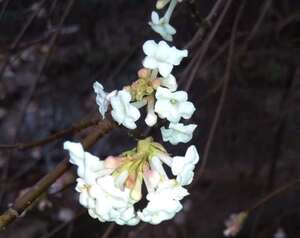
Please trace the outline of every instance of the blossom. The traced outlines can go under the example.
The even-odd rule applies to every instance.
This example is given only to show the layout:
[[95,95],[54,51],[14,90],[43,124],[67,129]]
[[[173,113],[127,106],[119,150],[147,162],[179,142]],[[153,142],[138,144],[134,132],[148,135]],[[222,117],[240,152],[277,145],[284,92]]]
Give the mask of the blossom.
[[111,97],[111,105],[113,109],[111,112],[111,114],[113,118],[119,125],[121,124],[128,128],[129,129],[135,129],[136,127],[135,121],[139,120],[140,114],[140,113],[138,109],[132,105],[130,104],[131,98],[131,96],[129,92],[125,90],[120,90],[116,95]]
[[94,209],[96,205],[96,200],[90,196],[89,191],[90,187],[92,186],[85,182],[85,180],[81,178],[77,178],[77,184],[75,188],[76,191],[79,192],[79,201],[81,205],[89,209]]
[[167,88],[172,92],[176,91],[178,86],[176,80],[176,78],[171,74],[170,73],[167,77],[163,77],[159,78],[160,82],[160,85]]
[[159,117],[161,118],[165,118],[171,122],[175,123],[179,122],[180,118],[182,117],[185,119],[190,119],[195,110],[193,103],[187,101],[188,97],[186,92],[182,91],[177,91],[172,93],[171,91],[165,88],[159,87],[158,87],[155,95],[157,100],[155,106],[155,112],[158,113]]
[[116,94],[116,90],[110,93],[105,92],[103,86],[98,82],[94,82],[93,87],[96,94],[96,103],[97,103],[99,107],[99,111],[102,116],[103,120],[105,117],[105,113],[107,112],[109,104],[110,104],[110,98]]
[[115,186],[115,178],[109,174],[109,176],[105,176],[97,179],[96,185],[91,187],[90,192],[91,197],[96,198],[96,203],[95,208],[93,211],[97,218],[101,221],[114,221],[121,225],[126,224],[131,225],[129,224],[136,225],[139,221],[134,212],[133,205],[136,201],[132,200],[130,196],[130,189],[126,188],[123,191]]
[[178,50],[175,46],[171,47],[164,41],[160,41],[157,45],[154,40],[149,40],[144,43],[143,48],[144,52],[146,55],[145,59],[143,61],[143,66],[150,69],[158,69],[159,73],[164,77],[166,77],[170,74],[172,70],[174,65],[179,65],[182,59],[188,55],[188,51],[186,50]]
[[[64,143],[64,149],[69,150],[70,158],[70,162],[78,166],[77,172],[79,176],[75,190],[79,192],[79,201],[81,205],[87,208],[91,217],[96,218],[103,222],[106,221],[114,221],[121,225],[127,224],[128,225],[134,225],[138,223],[139,219],[134,211],[133,204],[138,201],[131,198],[131,190],[122,186],[122,190],[116,183],[117,179],[111,175],[113,171],[119,167],[122,164],[119,157],[108,156],[103,162],[97,157],[89,153],[84,151],[81,144],[68,141]],[[126,178],[122,180],[124,184]]]
[[181,156],[177,156],[173,157],[172,162],[171,169],[173,174],[178,176],[177,177],[176,179],[180,185],[189,185],[192,181],[194,175],[194,171],[195,165],[199,160],[199,156],[196,147],[193,145],[188,148],[184,157]]
[[[79,201],[81,205],[87,208],[90,216],[102,222],[111,221],[115,222],[120,225],[137,225],[141,220],[153,224],[157,224],[163,221],[173,218],[183,207],[181,203],[182,199],[189,194],[182,186],[188,184],[185,180],[190,180],[189,175],[189,164],[194,167],[199,158],[196,150],[193,146],[188,149],[185,157],[178,157],[171,158],[163,146],[156,142],[150,137],[139,141],[136,147],[117,156],[109,156],[102,161],[96,156],[84,151],[81,144],[68,141],[64,143],[64,148],[69,151],[70,158],[70,162],[78,167],[77,171],[78,175],[76,189],[79,194]],[[148,203],[143,209],[136,212],[134,207],[142,198],[142,186],[144,180],[148,193],[146,196]],[[176,178],[170,179],[165,170],[163,163],[169,166]]]
[[185,125],[181,123],[170,123],[169,125],[169,129],[164,128],[166,127],[161,127],[161,130],[163,141],[169,141],[172,145],[176,145],[181,142],[183,143],[187,143],[188,142],[192,139],[194,130],[196,129],[197,125],[195,124]]
[[142,221],[147,222],[151,224],[158,224],[165,220],[168,220],[173,218],[177,212],[179,212],[183,207],[180,202],[183,198],[189,194],[186,189],[182,187],[173,179],[171,180],[167,180],[159,184],[158,188],[153,192],[149,193],[146,198],[149,201],[146,207],[141,211],[137,212],[138,216]]
[[153,11],[151,15],[151,22],[149,22],[149,24],[154,31],[161,35],[164,40],[169,41],[173,41],[173,36],[176,32],[176,29],[169,24],[165,17],[159,18],[159,16],[157,12]]
[[81,178],[88,183],[93,183],[97,176],[99,176],[99,175],[100,170],[102,174],[109,174],[112,170],[105,168],[104,165],[103,161],[99,160],[99,158],[93,155],[88,152],[85,152],[81,144],[68,141],[67,140],[64,144],[64,149],[69,151],[70,157],[70,162],[78,167],[77,172],[80,178]]

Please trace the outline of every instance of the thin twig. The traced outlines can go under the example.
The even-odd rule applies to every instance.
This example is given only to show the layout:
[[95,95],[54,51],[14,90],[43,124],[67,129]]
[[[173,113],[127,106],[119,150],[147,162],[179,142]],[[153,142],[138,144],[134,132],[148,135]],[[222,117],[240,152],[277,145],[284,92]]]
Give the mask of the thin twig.
[[272,4],[272,0],[266,0],[263,7],[260,15],[257,20],[248,37],[245,41],[242,47],[241,48],[241,52],[244,53],[247,49],[250,42],[254,37],[257,33],[262,24],[265,17]]
[[[50,41],[49,50],[46,57],[44,59],[41,64],[41,66],[37,76],[34,80],[28,91],[28,93],[24,100],[22,102],[19,114],[18,115],[16,121],[15,131],[13,136],[12,143],[16,143],[20,129],[21,129],[23,120],[28,106],[37,87],[39,81],[42,75],[43,71],[47,64],[50,56],[54,48],[57,39],[61,28],[73,5],[75,0],[69,0],[69,1],[65,10],[60,20],[56,34],[54,34]],[[2,180],[5,180],[7,177],[10,164],[10,159],[6,161],[4,171],[2,176]],[[3,198],[3,193],[0,193],[0,204]],[[6,191],[6,186],[4,183],[2,191]],[[15,42],[18,42],[21,37],[17,37],[16,41]],[[16,46],[17,43],[12,45]],[[27,27],[32,23],[28,22],[30,23]],[[3,72],[0,72],[0,76],[1,74]]]
[[[180,83],[185,82],[185,86],[184,87],[185,91],[189,90],[195,77],[199,67],[202,63],[205,56],[214,37],[220,26],[223,21],[224,18],[231,5],[232,1],[233,0],[228,0],[220,16],[215,24],[213,28],[205,40],[203,44],[199,49],[189,64],[189,65],[183,73],[183,75],[181,78]],[[187,73],[189,73],[189,75],[188,80],[184,80],[188,77],[186,77]]]
[[69,1],[63,14],[58,25],[57,31],[56,32],[51,39],[49,46],[49,50],[46,57],[44,59],[41,64],[41,66],[38,74],[31,86],[28,93],[26,98],[23,101],[18,119],[16,125],[16,133],[15,137],[18,137],[18,132],[22,123],[25,113],[35,91],[39,81],[41,79],[44,69],[47,65],[51,54],[54,49],[55,45],[56,42],[63,24],[69,14],[71,10],[75,0],[69,0]]
[[204,27],[208,25],[210,26],[212,24],[212,20],[217,14],[217,12],[219,9],[224,0],[217,0],[212,9],[208,15],[203,21],[203,23],[200,27],[196,33],[193,37],[191,41],[185,46],[185,48],[190,49],[192,48],[202,40],[205,32],[207,28],[208,27]]
[[138,236],[145,228],[149,226],[149,224],[147,223],[142,223],[144,224],[140,224],[137,228],[133,230],[128,234],[128,238],[134,238]]
[[0,13],[0,21],[1,21],[4,15],[7,8],[8,4],[10,1],[11,0],[6,0],[3,4],[3,6]]
[[252,212],[263,205],[264,204],[269,201],[276,196],[295,186],[300,183],[300,178],[297,178],[297,179],[290,182],[286,184],[281,187],[280,187],[269,194],[261,199],[251,207],[245,211],[248,213]]
[[108,227],[104,233],[101,237],[102,238],[109,238],[109,237],[113,230],[115,226],[115,223],[111,223]]
[[276,170],[277,164],[281,155],[282,146],[284,142],[284,133],[286,129],[288,113],[288,110],[285,111],[286,107],[287,109],[290,102],[290,98],[292,97],[292,93],[295,88],[300,74],[300,70],[298,69],[293,77],[288,77],[285,81],[285,87],[284,87],[279,108],[279,112],[278,119],[274,128],[275,133],[274,134],[274,144],[273,148],[274,148],[270,156],[270,164],[268,173],[268,177],[266,187],[266,191],[271,191],[275,183],[276,175]]
[[5,71],[5,70],[9,63],[10,57],[10,53],[11,52],[13,52],[17,47],[20,41],[23,37],[25,33],[28,29],[30,25],[31,25],[33,21],[39,13],[46,0],[43,0],[40,4],[40,8],[36,11],[34,11],[25,23],[23,27],[19,33],[16,37],[12,44],[10,48],[10,50],[11,51],[6,54],[4,63],[3,64],[0,70],[0,80],[1,80]]
[[243,12],[246,1],[244,0],[240,7],[238,12],[233,26],[230,40],[230,44],[227,63],[224,78],[224,82],[219,102],[214,118],[212,125],[210,129],[208,138],[204,150],[202,162],[201,166],[198,171],[196,179],[193,181],[197,182],[197,181],[202,175],[205,169],[207,162],[208,157],[210,150],[211,145],[217,128],[226,97],[229,84],[231,76],[231,70],[233,62],[234,51],[235,45],[236,34],[239,22]]
[[0,150],[3,149],[14,149],[21,150],[32,149],[32,148],[45,145],[63,137],[79,132],[82,130],[95,125],[100,122],[100,118],[94,118],[90,120],[86,120],[73,125],[69,128],[61,130],[58,132],[49,136],[46,138],[28,143],[23,143],[17,142],[19,143],[4,145],[6,144],[0,144]]
[[[67,158],[64,158],[64,160],[58,164],[56,168],[50,172],[39,181],[26,193],[22,196],[16,199],[15,203],[6,211],[0,216],[0,230],[4,229],[8,225],[12,222],[21,214],[37,199],[62,175],[69,169],[70,165]],[[116,127],[116,124],[108,120],[103,120],[105,121],[100,122],[98,127],[93,131],[93,133],[86,137],[82,142],[84,148],[86,149],[90,147],[100,138],[104,135],[111,131],[112,129]]]

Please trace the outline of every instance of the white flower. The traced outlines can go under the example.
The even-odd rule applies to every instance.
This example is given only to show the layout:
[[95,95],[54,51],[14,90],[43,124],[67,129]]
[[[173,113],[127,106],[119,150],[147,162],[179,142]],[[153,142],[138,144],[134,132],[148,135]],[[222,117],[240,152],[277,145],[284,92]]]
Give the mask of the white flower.
[[159,78],[160,80],[160,85],[167,88],[172,92],[176,91],[178,86],[176,80],[176,78],[171,74],[166,77]]
[[170,123],[169,125],[169,129],[164,128],[166,127],[161,127],[161,130],[163,141],[167,142],[168,140],[172,145],[176,145],[181,142],[183,143],[187,143],[188,142],[192,139],[194,130],[195,130],[197,126],[196,124],[192,124],[185,126],[184,124],[180,123]]
[[112,176],[105,176],[97,179],[96,185],[91,187],[90,192],[91,197],[96,198],[96,203],[94,213],[100,221],[114,221],[121,225],[126,224],[131,225],[136,225],[139,221],[134,211],[133,204],[138,201],[132,200],[130,196],[130,191],[128,188],[120,189],[115,186],[115,178]]
[[[80,143],[74,143],[68,141],[64,143],[64,148],[69,151],[71,163],[77,165],[79,178],[77,180],[76,191],[79,192],[79,201],[82,206],[86,207],[90,216],[102,222],[112,221],[120,225],[137,225],[141,220],[154,224],[158,224],[163,221],[173,218],[183,207],[180,201],[189,194],[182,186],[191,183],[193,175],[194,168],[199,159],[197,151],[193,145],[189,147],[184,157],[177,156],[172,159],[163,146],[158,143],[153,141],[153,138],[149,137],[139,141],[136,147],[123,153],[119,156],[108,156],[105,160],[101,160],[97,157],[85,151]],[[148,193],[146,197],[148,201],[147,206],[141,211],[136,212],[134,207],[136,203],[142,199],[142,186],[144,180]],[[169,166],[176,179],[169,179],[164,167],[163,163]]]
[[185,56],[186,58],[188,54],[187,50],[178,50],[175,46],[171,47],[164,41],[160,41],[157,45],[154,40],[149,40],[144,43],[143,48],[144,52],[146,56],[143,62],[143,66],[150,69],[158,69],[159,73],[164,77],[166,77],[170,74],[172,70],[174,65],[179,65],[181,61]]
[[117,93],[117,95],[111,97],[111,105],[113,109],[111,112],[111,114],[113,118],[119,125],[121,124],[128,128],[129,129],[135,129],[136,127],[135,121],[139,120],[140,114],[140,113],[138,109],[132,105],[130,104],[131,98],[131,96],[129,92],[124,90],[122,90]]
[[77,184],[75,188],[76,191],[79,192],[79,201],[81,205],[89,209],[94,209],[96,205],[96,200],[90,196],[89,191],[91,185],[85,182],[85,180],[81,178],[77,178]]
[[77,173],[79,177],[85,180],[85,182],[89,183],[93,183],[97,177],[101,174],[102,175],[108,174],[113,171],[104,167],[104,163],[97,157],[93,155],[88,152],[85,152],[81,144],[68,141],[67,140],[64,144],[64,149],[69,151],[70,157],[70,163],[74,164],[78,166]]
[[133,206],[131,206],[129,207],[121,213],[119,217],[115,220],[116,223],[120,225],[129,225],[131,226],[136,225],[140,222],[140,218],[138,218]]
[[155,112],[158,113],[159,117],[161,118],[165,118],[171,122],[175,123],[179,122],[180,118],[182,117],[185,119],[190,119],[195,110],[193,103],[187,101],[188,97],[186,92],[182,91],[177,91],[172,93],[171,91],[165,88],[159,87],[158,87],[155,95],[157,100],[155,106]]
[[194,175],[194,171],[195,165],[199,160],[199,156],[196,147],[193,145],[188,148],[184,157],[180,156],[177,156],[173,157],[173,159],[171,169],[173,174],[177,176],[176,180],[183,186],[185,185],[189,185],[192,181]]
[[116,90],[110,93],[105,92],[103,86],[98,82],[94,82],[93,87],[96,94],[96,103],[97,103],[99,107],[99,111],[102,116],[103,120],[105,117],[105,113],[107,112],[109,104],[110,104],[110,98],[116,94]]
[[167,180],[164,182],[160,183],[156,191],[150,192],[147,196],[148,203],[141,213],[139,210],[137,214],[142,221],[147,222],[151,224],[158,224],[165,220],[168,220],[173,218],[177,212],[179,212],[183,207],[179,201],[189,194],[186,189],[182,187],[174,180]]
[[[106,221],[114,221],[121,225],[127,224],[128,225],[134,225],[138,223],[139,219],[134,211],[133,205],[136,201],[131,198],[129,189],[122,186],[120,184],[125,182],[124,175],[122,181],[118,181],[118,177],[116,178],[110,175],[118,162],[116,157],[108,157],[105,161],[101,161],[99,158],[84,151],[82,145],[79,143],[74,143],[68,141],[64,143],[64,149],[69,150],[70,158],[70,162],[78,166],[77,172],[80,178],[77,179],[76,191],[79,192],[79,201],[81,205],[87,208],[91,217],[96,218],[103,222]],[[121,187],[117,187],[118,183]]]
[[170,25],[167,21],[165,17],[159,18],[159,16],[157,12],[153,11],[151,15],[151,22],[149,22],[149,24],[154,31],[161,35],[163,39],[169,41],[173,41],[173,36],[176,32],[176,29]]

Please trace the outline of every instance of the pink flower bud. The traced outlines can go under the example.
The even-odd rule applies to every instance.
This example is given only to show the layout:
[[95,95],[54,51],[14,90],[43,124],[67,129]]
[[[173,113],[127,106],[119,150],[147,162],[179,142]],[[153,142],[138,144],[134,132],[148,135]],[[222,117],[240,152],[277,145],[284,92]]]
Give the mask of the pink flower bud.
[[139,78],[146,78],[150,76],[150,70],[145,68],[141,68],[138,72],[139,73],[137,73]]
[[122,157],[114,156],[109,156],[104,160],[104,164],[105,168],[110,169],[115,169],[119,167],[121,165],[122,161]]

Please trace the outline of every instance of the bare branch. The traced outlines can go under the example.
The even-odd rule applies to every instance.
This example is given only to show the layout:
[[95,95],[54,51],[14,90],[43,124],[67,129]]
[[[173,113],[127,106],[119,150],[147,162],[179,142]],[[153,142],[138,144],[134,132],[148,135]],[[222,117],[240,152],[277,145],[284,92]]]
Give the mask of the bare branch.
[[6,144],[0,144],[0,150],[3,149],[11,149],[24,150],[29,149],[47,144],[52,142],[63,137],[79,132],[82,130],[95,125],[99,123],[100,122],[100,118],[94,118],[90,120],[85,120],[80,122],[73,125],[69,128],[61,130],[54,134],[53,134],[46,138],[28,143],[22,143],[10,144],[4,145]]

